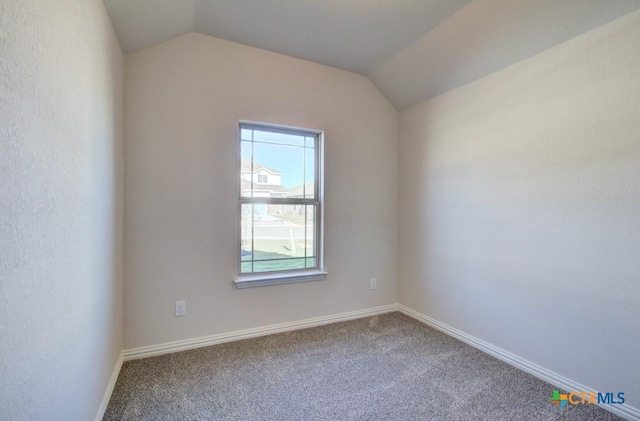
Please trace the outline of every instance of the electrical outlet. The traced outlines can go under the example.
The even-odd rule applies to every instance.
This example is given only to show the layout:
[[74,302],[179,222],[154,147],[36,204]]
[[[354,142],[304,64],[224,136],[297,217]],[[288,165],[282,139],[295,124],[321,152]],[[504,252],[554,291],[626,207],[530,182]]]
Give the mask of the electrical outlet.
[[371,278],[370,281],[370,288],[371,290],[375,290],[377,287],[377,279],[375,278]]
[[186,301],[176,301],[175,304],[175,317],[181,317],[186,315]]

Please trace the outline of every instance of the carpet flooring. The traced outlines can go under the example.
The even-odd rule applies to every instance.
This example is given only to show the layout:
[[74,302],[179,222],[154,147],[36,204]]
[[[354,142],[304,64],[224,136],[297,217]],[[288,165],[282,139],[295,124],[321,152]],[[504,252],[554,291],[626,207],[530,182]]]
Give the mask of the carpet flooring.
[[126,362],[123,366],[103,420],[395,420],[616,420],[620,418],[594,405],[569,405],[562,409],[548,402],[555,387],[400,313],[393,313],[373,317],[218,345],[177,353]]

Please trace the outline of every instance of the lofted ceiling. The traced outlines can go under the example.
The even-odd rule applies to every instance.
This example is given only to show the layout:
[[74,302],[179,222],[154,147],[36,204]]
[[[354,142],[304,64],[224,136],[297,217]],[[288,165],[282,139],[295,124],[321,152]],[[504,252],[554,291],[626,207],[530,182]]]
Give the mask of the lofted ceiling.
[[404,47],[444,20],[471,0],[104,0],[125,53],[134,52],[181,34],[193,31],[358,73],[366,74]]
[[486,75],[640,8],[640,0],[104,0],[124,53],[132,53],[189,32],[196,32],[304,59],[368,76],[396,107],[401,110]]
[[398,53],[391,59],[367,75],[396,107],[401,110],[489,74],[577,36],[640,8],[640,0],[474,0],[447,20]]

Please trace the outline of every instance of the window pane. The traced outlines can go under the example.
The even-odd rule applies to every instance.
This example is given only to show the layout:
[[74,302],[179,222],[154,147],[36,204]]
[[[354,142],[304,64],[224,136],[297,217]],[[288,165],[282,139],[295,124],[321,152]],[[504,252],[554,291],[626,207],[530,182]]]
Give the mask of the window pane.
[[316,171],[315,150],[309,148],[305,148],[305,177],[304,194],[304,198],[312,199],[315,198],[315,175]]
[[267,261],[256,261],[254,264],[254,272],[263,272],[282,271],[298,269],[302,269],[306,267],[304,258],[298,258],[298,259]]
[[287,134],[257,129],[251,126],[241,126],[241,197],[245,203],[241,204],[241,228],[240,270],[242,274],[265,272],[273,272],[318,267],[317,224],[317,204],[289,203],[263,203],[268,199],[317,199],[315,195],[316,181],[317,137],[296,133]]
[[[311,199],[315,198],[316,156],[315,149],[304,146],[305,139],[312,139],[315,146],[315,138],[313,138],[252,130],[254,138],[266,139],[275,136],[284,136],[289,143],[299,143],[301,146],[286,145],[271,143],[257,143],[241,140],[241,165],[242,169],[241,180],[241,197],[266,198],[302,198]],[[291,139],[299,139],[299,142],[295,142]]]
[[[270,213],[275,213],[274,208],[281,208],[281,205],[254,204],[254,216],[253,225],[254,233],[253,260],[260,260],[285,259],[290,258],[305,257],[305,232],[304,217],[294,219],[292,218],[288,221],[271,216]],[[294,208],[302,208],[302,214],[304,211],[304,206],[288,205]]]
[[297,146],[305,146],[305,140],[304,136],[292,134],[288,134],[273,132],[266,131],[254,130],[254,136],[253,140],[257,142],[264,142],[281,144]]
[[305,145],[308,147],[314,148],[315,146],[315,138],[313,137],[306,137],[305,140]]
[[[298,269],[310,267],[315,267],[315,259],[309,260],[316,257],[315,242],[315,229],[316,225],[315,214],[315,205],[292,205],[242,204],[242,221],[241,250],[242,272],[263,272]],[[268,215],[270,206],[289,207],[294,216],[287,221],[282,220],[276,221],[270,218],[265,218],[264,215]],[[253,270],[251,270],[250,261],[253,261]]]
[[304,152],[306,148],[301,147],[254,143],[253,148],[253,197],[268,197],[272,198],[293,197],[303,197],[303,186],[305,170]]
[[306,257],[313,257],[317,256],[317,252],[315,248],[316,244],[315,240],[316,234],[316,205],[306,205],[306,218],[305,222],[306,242]]
[[252,215],[253,209],[253,204],[243,204],[241,207],[241,233],[240,240],[241,238],[240,258],[242,262],[241,269],[242,273],[252,272],[251,264],[250,260],[252,260],[253,254],[253,219]]
[[251,191],[252,183],[251,185],[252,175],[252,142],[241,141],[241,175],[240,173],[241,181],[241,197],[251,197]]

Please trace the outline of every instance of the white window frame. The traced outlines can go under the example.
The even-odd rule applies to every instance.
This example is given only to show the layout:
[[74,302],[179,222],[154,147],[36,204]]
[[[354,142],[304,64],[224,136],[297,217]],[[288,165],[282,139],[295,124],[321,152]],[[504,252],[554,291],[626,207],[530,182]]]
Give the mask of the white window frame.
[[[238,125],[238,169],[237,173],[238,185],[238,245],[236,249],[238,277],[234,282],[237,288],[242,288],[311,281],[324,280],[328,274],[325,270],[323,258],[324,252],[323,224],[324,220],[324,197],[323,192],[324,156],[323,151],[324,131],[241,120]],[[241,266],[243,262],[241,258],[242,242],[241,220],[243,204],[258,204],[306,205],[315,205],[315,233],[316,266],[312,268],[292,269],[281,271],[242,273]],[[300,198],[286,198],[242,197],[242,173],[241,134],[243,128],[248,129],[293,134],[315,138],[315,166],[314,199]]]

